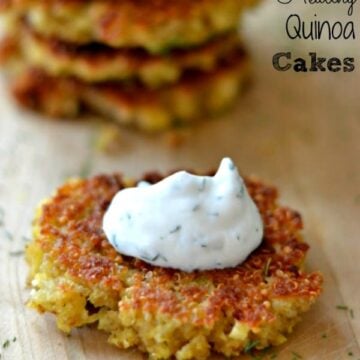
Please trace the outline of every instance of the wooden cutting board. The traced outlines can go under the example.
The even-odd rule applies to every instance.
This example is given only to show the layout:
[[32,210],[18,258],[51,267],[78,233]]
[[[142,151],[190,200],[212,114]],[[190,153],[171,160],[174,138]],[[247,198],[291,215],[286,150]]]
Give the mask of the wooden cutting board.
[[[308,42],[287,40],[282,27],[287,14],[293,9],[306,12],[307,8],[298,4],[289,9],[270,1],[247,17],[245,28],[246,38],[254,58],[254,80],[252,85],[240,100],[234,112],[220,121],[213,121],[186,131],[182,134],[184,141],[178,148],[170,146],[172,135],[167,134],[149,138],[123,129],[115,150],[110,154],[99,152],[94,145],[104,133],[105,124],[98,121],[56,122],[48,121],[17,108],[7,94],[4,80],[0,84],[0,345],[1,359],[25,360],[139,359],[143,356],[135,351],[120,351],[106,343],[106,336],[92,327],[74,331],[69,338],[57,331],[52,315],[39,315],[23,306],[29,294],[25,284],[27,269],[23,259],[23,249],[30,236],[31,221],[35,205],[71,175],[95,174],[101,172],[122,171],[134,177],[150,169],[167,170],[180,167],[204,169],[216,167],[223,156],[231,156],[244,174],[254,173],[281,189],[282,202],[300,210],[305,219],[305,237],[311,246],[307,264],[308,268],[321,270],[325,278],[324,294],[291,335],[288,343],[273,351],[278,354],[277,359],[296,359],[295,352],[305,359],[317,360],[360,359],[360,238],[360,165],[360,69],[352,73],[295,74],[291,72],[281,73],[272,70],[271,59],[275,52],[288,49],[299,55],[315,49],[325,55],[360,57],[360,45],[356,42]],[[355,14],[358,24],[360,18]]]

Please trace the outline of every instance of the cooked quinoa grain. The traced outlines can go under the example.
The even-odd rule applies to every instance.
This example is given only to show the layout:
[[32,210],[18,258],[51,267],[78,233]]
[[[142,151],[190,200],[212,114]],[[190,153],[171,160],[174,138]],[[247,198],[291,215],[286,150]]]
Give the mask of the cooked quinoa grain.
[[[56,191],[54,195],[40,205],[35,219],[33,240],[27,248],[26,255],[30,268],[29,282],[33,288],[27,305],[40,311],[55,313],[58,327],[65,332],[70,332],[72,328],[93,323],[100,329],[109,333],[109,342],[121,348],[135,347],[148,354],[154,359],[166,359],[174,356],[178,359],[204,359],[213,351],[229,356],[236,356],[250,347],[260,349],[272,345],[278,345],[286,341],[286,336],[300,319],[301,314],[309,309],[321,292],[322,277],[318,272],[306,273],[303,269],[303,263],[309,246],[301,238],[302,221],[299,213],[277,203],[277,190],[253,178],[246,179],[246,185],[263,218],[265,233],[262,244],[245,262],[235,268],[187,273],[170,269],[155,267],[134,258],[123,256],[115,251],[102,232],[102,218],[116,192],[137,182],[124,181],[123,175],[99,175],[87,180],[71,180]],[[159,173],[144,175],[143,180],[153,183],[163,179]]]

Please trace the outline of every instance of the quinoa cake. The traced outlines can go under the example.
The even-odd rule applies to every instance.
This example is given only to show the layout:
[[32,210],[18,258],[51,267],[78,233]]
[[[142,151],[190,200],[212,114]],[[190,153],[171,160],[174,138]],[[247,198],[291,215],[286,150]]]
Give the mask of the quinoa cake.
[[85,110],[136,128],[147,131],[165,130],[178,125],[216,116],[229,108],[248,81],[249,61],[237,32],[239,14],[257,0],[225,0],[221,2],[214,0],[191,1],[157,0],[70,0],[0,0],[0,15],[6,19],[5,38],[0,45],[0,62],[8,71],[10,88],[20,104],[54,118],[71,118],[79,116]]
[[231,55],[236,47],[240,45],[237,34],[233,33],[218,37],[203,45],[186,49],[175,49],[166,55],[152,55],[141,48],[112,48],[102,44],[96,43],[81,45],[61,41],[55,38],[48,38],[35,33],[29,26],[24,26],[23,32],[19,38],[22,56],[30,66],[39,67],[49,74],[55,76],[74,76],[81,80],[89,82],[97,82],[132,79],[136,78],[149,87],[158,87],[167,83],[175,83],[181,76],[182,72],[189,69],[210,71],[216,68],[218,62]]
[[184,0],[178,1],[170,0],[125,0],[121,1],[107,0],[94,0],[90,1],[78,0],[71,1],[57,0],[44,1],[30,0],[0,0],[0,9],[5,13],[13,12],[19,16],[24,16],[31,26],[40,34],[75,43],[81,43],[98,42],[115,47],[142,47],[153,53],[162,53],[167,52],[172,48],[195,46],[208,41],[216,36],[237,30],[240,15],[254,0],[239,1],[235,0],[224,0],[220,2],[216,0]]
[[[29,283],[32,287],[28,305],[42,313],[49,312],[55,315],[58,328],[67,333],[73,328],[93,324],[109,334],[108,342],[123,349],[135,348],[148,353],[152,359],[165,359],[175,356],[178,360],[193,359],[205,359],[212,351],[228,356],[237,356],[250,346],[260,350],[270,345],[282,344],[304,312],[315,302],[321,291],[322,277],[318,272],[306,273],[302,265],[309,247],[303,240],[301,230],[303,225],[299,213],[279,204],[277,190],[254,178],[246,178],[245,183],[250,195],[259,209],[264,225],[264,235],[261,245],[241,264],[236,267],[219,270],[197,271],[189,273],[167,268],[155,267],[138,259],[121,255],[109,243],[102,230],[103,216],[115,194],[123,188],[135,186],[137,182],[127,180],[120,174],[98,176],[88,179],[74,179],[67,182],[39,206],[34,222],[33,239],[26,249],[26,259],[30,266]],[[164,178],[156,172],[144,176],[142,180],[153,184]]]
[[186,71],[178,82],[155,89],[148,88],[137,82],[109,82],[93,84],[82,82],[75,78],[65,77],[53,77],[38,69],[27,69],[16,76],[12,85],[13,94],[20,104],[54,117],[71,117],[79,115],[83,107],[125,125],[133,126],[145,131],[158,131],[206,117],[215,116],[232,105],[239,92],[245,85],[248,79],[249,63],[246,54],[240,49],[236,49],[232,56],[226,59],[212,71]]

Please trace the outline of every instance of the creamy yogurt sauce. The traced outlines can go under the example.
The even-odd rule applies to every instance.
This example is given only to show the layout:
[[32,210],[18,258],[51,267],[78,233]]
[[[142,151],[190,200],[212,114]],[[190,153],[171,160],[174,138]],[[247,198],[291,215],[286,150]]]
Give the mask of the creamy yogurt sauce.
[[248,193],[243,180],[231,159],[224,157],[217,172],[213,177],[193,175],[183,171],[178,172],[153,185],[143,182],[139,183],[137,187],[123,189],[116,194],[104,216],[103,229],[108,239],[115,249],[122,254],[132,256],[154,265],[178,269],[189,272],[195,270],[219,269],[236,266],[245,260],[253,250],[260,245],[263,234],[263,224],[258,210]]

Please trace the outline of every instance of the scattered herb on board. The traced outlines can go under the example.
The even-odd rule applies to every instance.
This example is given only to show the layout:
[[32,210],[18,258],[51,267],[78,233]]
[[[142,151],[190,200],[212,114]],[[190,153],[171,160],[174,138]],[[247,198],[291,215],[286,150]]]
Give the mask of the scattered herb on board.
[[348,356],[353,356],[353,352],[349,351],[348,354]]
[[259,342],[260,341],[257,340],[253,341],[249,341],[246,345],[244,349],[244,353],[248,353],[253,349],[254,349]]
[[353,320],[355,316],[354,314],[354,310],[352,309],[350,309],[350,316]]
[[338,305],[335,307],[339,310],[342,310],[348,312],[350,316],[353,320],[355,316],[354,314],[354,310],[345,305]]
[[324,339],[327,338],[327,334],[325,333],[323,333],[321,337]]
[[[8,339],[7,339],[3,342],[2,347],[4,349],[8,348],[10,346],[11,342],[14,342],[18,339],[15,337],[14,336],[12,340]],[[1,353],[0,355],[0,359],[2,357]]]

